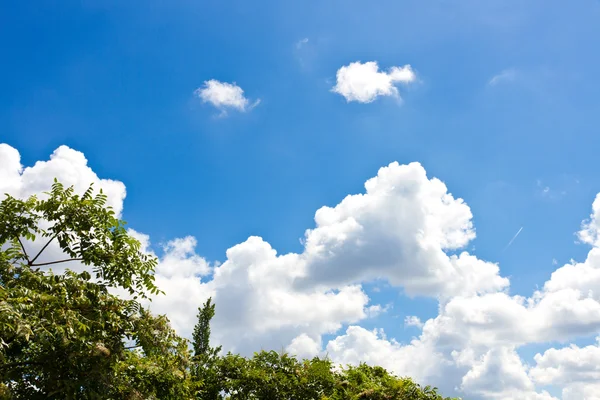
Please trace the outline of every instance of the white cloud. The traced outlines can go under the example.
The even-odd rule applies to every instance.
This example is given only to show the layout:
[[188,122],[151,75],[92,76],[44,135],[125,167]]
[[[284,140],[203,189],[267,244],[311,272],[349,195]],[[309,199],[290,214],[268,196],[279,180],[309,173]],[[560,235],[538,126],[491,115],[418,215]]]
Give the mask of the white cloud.
[[416,76],[409,64],[402,67],[391,67],[388,72],[380,71],[376,61],[366,62],[367,63],[353,62],[346,66],[342,66],[337,72],[336,77],[337,82],[332,91],[341,95],[349,102],[354,101],[362,103],[370,103],[380,96],[390,96],[399,98],[399,93],[395,84],[415,82]]
[[404,322],[405,326],[409,326],[414,327],[421,328],[425,325],[424,324],[419,317],[415,316],[406,316]]
[[204,86],[195,90],[195,94],[203,101],[211,104],[221,111],[221,115],[226,115],[228,109],[232,109],[244,112],[250,110],[260,103],[260,99],[256,100],[251,104],[249,99],[244,96],[244,92],[242,88],[234,83],[221,82],[213,79],[204,82]]
[[18,151],[10,146],[2,143],[0,146],[0,178],[0,195],[3,199],[6,193],[16,196],[20,193],[22,166],[20,162],[20,155]]
[[[535,357],[536,364],[531,368],[518,357],[518,348],[529,343],[565,342],[597,334],[600,328],[600,197],[594,201],[590,218],[583,225],[578,238],[591,247],[586,259],[557,268],[542,287],[529,297],[509,295],[509,280],[501,276],[498,266],[461,251],[475,236],[470,207],[461,199],[453,197],[441,180],[429,178],[421,164],[400,165],[393,162],[365,184],[365,193],[349,195],[334,207],[323,207],[315,213],[315,227],[306,231],[302,253],[279,254],[265,240],[254,236],[228,250],[223,264],[210,263],[198,254],[193,236],[171,240],[160,248],[155,282],[167,295],[154,298],[150,306],[156,313],[166,313],[179,333],[189,336],[195,322],[197,308],[211,295],[218,308],[213,327],[214,338],[227,349],[248,354],[261,348],[285,349],[304,358],[327,352],[336,363],[356,363],[363,361],[384,366],[401,375],[414,376],[419,382],[438,385],[446,395],[460,394],[469,399],[516,399],[549,400],[554,398],[539,388],[548,384],[562,390],[562,400],[597,399],[599,346],[552,348]],[[6,145],[0,145],[0,188],[20,198],[49,189],[54,177],[82,192],[92,181],[107,192],[110,204],[121,213],[126,187],[120,182],[99,178],[89,167],[83,154],[62,145],[47,160],[23,169],[18,151]],[[355,324],[389,309],[372,303],[361,287],[365,282],[382,280],[412,295],[430,296],[439,299],[439,315],[426,321],[410,315],[404,324],[421,328],[419,337],[405,344],[387,338],[382,330],[367,330]],[[150,237],[131,230],[150,252]],[[336,333],[345,326],[345,332],[323,344],[322,335]]]
[[391,309],[392,305],[390,304],[385,305],[387,306],[381,306],[380,304],[376,304],[371,306],[367,308],[366,312],[369,318],[374,318],[379,316],[387,312]]
[[600,192],[596,197],[593,203],[592,208],[592,213],[589,219],[582,224],[582,228],[578,235],[581,241],[588,244],[598,247],[600,247]]
[[536,393],[534,385],[527,374],[526,369],[514,348],[502,346],[491,349],[480,358],[474,362],[472,368],[462,377],[461,389],[467,393],[489,399],[517,399],[530,400],[555,399],[546,392]]
[[287,346],[286,351],[290,354],[294,355],[301,359],[310,359],[320,354],[321,352],[322,344],[320,338],[316,338],[308,336],[307,334],[303,333],[292,340],[291,343]]
[[214,270],[214,279],[208,284],[215,292],[214,298],[216,306],[215,329],[215,337],[227,348],[232,348],[245,353],[253,351],[267,344],[277,348],[285,347],[296,337],[303,333],[314,338],[326,333],[334,333],[345,323],[353,323],[367,317],[367,307],[369,298],[358,285],[342,286],[337,290],[316,287],[299,289],[294,287],[293,282],[303,267],[304,262],[298,254],[277,255],[276,251],[267,243],[258,237],[251,237],[246,241],[227,250],[227,260]]
[[97,191],[101,188],[108,197],[107,204],[112,207],[117,215],[121,214],[123,207],[123,201],[126,195],[125,186],[122,182],[106,179],[100,179],[87,164],[87,160],[82,152],[73,150],[66,146],[61,146],[52,153],[49,161],[37,161],[33,167],[23,168],[20,162],[20,155],[17,150],[5,144],[0,144],[0,187],[3,199],[5,193],[18,197],[27,197],[33,194],[40,194],[50,190],[56,176],[66,186],[73,186],[77,192],[84,192],[92,183]]
[[379,365],[396,373],[401,376],[410,376],[421,382],[435,376],[438,369],[450,364],[444,357],[422,341],[415,340],[410,344],[404,346],[393,339],[387,340],[381,330],[367,330],[359,326],[349,326],[345,333],[328,342],[326,346],[326,352],[334,362],[344,365],[351,364],[356,365],[362,361],[372,365]]
[[502,71],[498,74],[494,76],[489,80],[488,84],[491,86],[495,86],[502,83],[507,83],[511,82],[515,80],[517,76],[517,72],[514,68],[510,68]]
[[500,290],[508,285],[508,280],[499,276],[497,265],[479,260],[465,252],[449,257],[444,251],[461,249],[475,237],[470,209],[462,199],[454,199],[442,182],[435,178],[429,179],[423,167],[417,163],[406,165],[391,163],[388,167],[381,168],[376,176],[365,183],[366,193],[346,196],[336,207],[323,207],[315,213],[316,228],[307,230],[303,258],[306,262],[305,272],[298,278],[298,285],[315,284],[335,286],[384,278],[396,286],[402,286],[409,295],[422,295],[436,297],[448,297],[462,293],[480,293]]
[[581,348],[572,344],[571,346],[559,349],[552,348],[547,350],[542,354],[538,354],[534,357],[536,364],[528,373],[534,381],[541,385],[556,385],[563,387],[562,396],[563,400],[573,400],[577,399],[596,400],[600,399],[600,346],[592,345]]

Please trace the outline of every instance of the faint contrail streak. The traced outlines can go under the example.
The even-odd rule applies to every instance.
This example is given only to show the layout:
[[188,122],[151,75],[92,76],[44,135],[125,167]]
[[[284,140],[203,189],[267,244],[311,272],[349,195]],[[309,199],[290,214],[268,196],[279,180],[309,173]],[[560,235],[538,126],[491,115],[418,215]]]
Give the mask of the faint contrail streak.
[[519,235],[523,229],[523,227],[521,227],[516,233],[503,250],[504,251],[510,246]]

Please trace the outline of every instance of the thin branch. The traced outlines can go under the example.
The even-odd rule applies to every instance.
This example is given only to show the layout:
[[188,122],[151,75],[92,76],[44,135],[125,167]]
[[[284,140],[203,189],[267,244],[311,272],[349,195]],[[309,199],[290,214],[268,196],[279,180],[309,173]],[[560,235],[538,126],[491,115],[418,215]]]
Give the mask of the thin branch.
[[82,258],[75,258],[71,259],[67,259],[49,262],[33,264],[31,264],[29,265],[33,267],[50,265],[56,264],[73,261],[81,261],[84,259]]
[[48,246],[57,236],[58,234],[57,232],[42,248],[33,259],[29,262],[30,266],[33,265],[33,264]]
[[134,346],[129,346],[123,348],[126,350],[128,350],[143,347],[140,345],[136,345]]
[[29,257],[22,242],[20,238],[17,238],[20,245],[22,249],[26,259],[28,262],[28,264],[31,264]]

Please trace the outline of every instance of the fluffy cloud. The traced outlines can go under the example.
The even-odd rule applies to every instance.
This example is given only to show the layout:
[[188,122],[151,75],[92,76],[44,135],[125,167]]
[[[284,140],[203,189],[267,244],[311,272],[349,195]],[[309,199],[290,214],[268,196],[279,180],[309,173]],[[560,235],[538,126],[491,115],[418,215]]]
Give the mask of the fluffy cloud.
[[366,62],[367,63],[353,62],[346,66],[342,66],[337,72],[336,77],[337,82],[332,91],[341,95],[349,102],[354,101],[362,103],[370,103],[380,96],[390,96],[399,98],[398,88],[394,85],[398,83],[409,83],[415,81],[416,76],[409,64],[402,67],[392,67],[386,72],[380,70],[376,61]]
[[424,341],[414,340],[409,344],[403,345],[392,339],[388,340],[382,330],[367,330],[359,326],[349,326],[345,333],[328,342],[326,346],[326,353],[335,362],[344,365],[350,364],[355,365],[361,362],[365,362],[372,365],[379,365],[401,376],[410,376],[420,382],[434,380],[445,366],[451,365],[450,361]]
[[[440,180],[428,177],[421,164],[400,165],[393,162],[365,184],[365,193],[346,196],[337,206],[320,208],[315,215],[315,227],[306,231],[303,252],[280,254],[260,237],[251,237],[227,250],[224,263],[212,263],[197,254],[195,238],[187,236],[152,246],[148,236],[131,230],[149,252],[155,251],[159,258],[155,281],[167,294],[155,297],[150,305],[154,312],[167,314],[180,334],[190,336],[198,307],[211,295],[218,308],[213,327],[214,339],[227,349],[247,354],[260,348],[285,349],[304,358],[327,353],[336,362],[344,364],[363,361],[384,366],[397,373],[415,377],[419,382],[436,384],[448,394],[459,394],[471,399],[516,399],[549,400],[554,397],[539,388],[549,385],[561,389],[563,400],[598,398],[599,346],[551,348],[536,356],[533,368],[525,364],[518,355],[518,347],[530,343],[566,342],[596,334],[600,329],[600,196],[594,201],[590,218],[584,222],[578,238],[591,247],[586,259],[557,268],[542,287],[529,297],[510,295],[508,280],[500,275],[499,266],[461,251],[475,236],[471,212],[464,200],[452,196]],[[48,190],[55,177],[81,192],[91,183],[107,192],[109,204],[121,213],[126,187],[120,182],[99,178],[89,167],[83,154],[62,145],[45,161],[23,168],[18,151],[7,145],[0,145],[0,190],[22,197]],[[356,324],[389,308],[371,303],[361,284],[380,279],[410,295],[430,296],[439,299],[439,314],[424,322],[417,316],[408,317],[405,323],[421,329],[420,336],[404,344],[385,336],[384,330],[366,330]],[[324,334],[335,334],[345,326],[345,331],[325,344],[322,340]],[[50,246],[50,256],[56,257],[60,249]]]
[[54,178],[58,178],[66,186],[73,186],[79,192],[84,192],[92,183],[96,190],[102,189],[108,198],[107,204],[112,207],[117,215],[121,214],[123,207],[123,201],[126,195],[125,186],[122,182],[106,179],[100,179],[87,164],[87,160],[82,152],[76,151],[65,146],[61,146],[52,153],[49,161],[38,161],[31,167],[23,168],[20,162],[20,155],[17,150],[6,144],[0,144],[0,189],[2,194],[7,193],[15,197],[27,197],[33,194],[40,194],[51,189]]
[[323,207],[315,213],[316,228],[306,231],[304,259],[306,263],[306,271],[298,280],[298,285],[311,284],[334,286],[383,278],[389,280],[393,285],[402,287],[410,295],[421,295],[446,298],[460,294],[494,292],[508,286],[508,279],[499,276],[499,270],[497,265],[479,260],[465,252],[455,255],[448,256],[445,251],[461,249],[475,237],[470,209],[462,199],[455,199],[440,180],[428,178],[423,167],[417,163],[406,165],[391,163],[388,167],[381,168],[376,176],[365,183],[366,193],[346,196],[336,207]]
[[[574,345],[560,349],[550,349],[541,354],[537,354],[534,358],[537,365],[530,370],[529,374],[534,381],[541,385],[558,385],[564,387],[562,394],[563,400],[573,400],[578,399],[595,400],[600,399],[600,358],[600,346],[592,345],[581,348]],[[600,337],[596,340],[600,341]]]
[[227,260],[215,269],[213,279],[209,284],[215,294],[216,314],[214,322],[215,338],[225,346],[245,353],[253,351],[267,344],[276,348],[284,348],[295,338],[303,333],[317,342],[323,333],[334,333],[345,323],[357,322],[367,316],[368,297],[358,285],[343,286],[336,290],[315,287],[299,289],[294,287],[294,280],[302,269],[304,263],[301,256],[296,254],[277,255],[276,251],[259,237],[251,237],[246,241],[227,250]]
[[[420,337],[404,346],[356,326],[329,343],[327,349],[334,359],[345,362],[356,362],[365,359],[375,364],[381,364],[400,374],[410,374],[425,382],[434,382],[451,391],[453,386],[459,387],[459,392],[472,399],[553,399],[548,392],[536,390],[536,385],[552,385],[562,389],[563,400],[598,398],[598,345],[581,348],[573,346],[562,349],[548,349],[544,354],[534,357],[537,365],[531,369],[521,361],[516,351],[521,346],[528,343],[545,343],[557,341],[567,341],[596,334],[600,328],[600,281],[597,274],[600,269],[600,250],[596,239],[599,213],[596,199],[591,218],[585,222],[579,236],[593,246],[584,262],[568,264],[556,270],[540,291],[534,292],[531,297],[511,296],[505,291],[455,296],[440,304],[439,315],[425,322]],[[416,317],[409,317],[408,322],[417,321]],[[411,360],[409,366],[401,360]],[[418,348],[418,357],[413,355]]]
[[526,368],[513,347],[497,347],[490,350],[477,360],[473,362],[472,368],[462,377],[461,388],[466,393],[489,399],[551,400],[556,399],[544,391],[540,393],[535,392],[534,384],[527,374]]
[[253,108],[261,101],[258,99],[251,104],[249,99],[245,97],[243,89],[234,83],[221,82],[213,79],[204,82],[204,86],[198,89],[194,92],[203,102],[212,104],[215,107],[221,111],[221,115],[226,115],[228,109],[232,109],[244,112]]

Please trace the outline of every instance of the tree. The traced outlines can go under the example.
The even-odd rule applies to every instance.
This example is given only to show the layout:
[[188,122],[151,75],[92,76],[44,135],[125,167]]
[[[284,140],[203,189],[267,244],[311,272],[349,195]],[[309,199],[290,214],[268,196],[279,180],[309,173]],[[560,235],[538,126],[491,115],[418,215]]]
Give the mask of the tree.
[[[158,260],[140,252],[140,243],[126,232],[125,225],[106,204],[106,196],[101,192],[94,196],[91,186],[81,197],[56,181],[43,200],[33,196],[23,201],[7,195],[0,205],[0,396],[7,399],[107,399],[140,398],[182,399],[189,398],[194,386],[189,377],[190,356],[187,341],[177,336],[164,316],[154,316],[140,306],[138,299],[159,293],[152,276]],[[71,265],[83,263],[78,272],[67,270],[59,275],[45,269],[59,264]],[[57,245],[63,255],[56,259],[45,259],[50,244]],[[110,293],[113,288],[125,289],[131,298],[126,300]],[[32,252],[32,243],[38,244],[39,250]]]
[[238,355],[228,354],[220,359],[217,366],[223,383],[223,392],[232,400],[247,400],[251,399],[270,400],[453,400],[441,396],[435,388],[419,386],[409,378],[401,378],[393,375],[381,367],[373,367],[363,364],[342,368],[336,371],[330,360],[317,357],[310,360],[299,361],[294,357],[284,353],[262,351],[255,354],[253,358],[245,358]]
[[211,335],[210,322],[215,314],[215,304],[212,303],[212,298],[209,298],[202,306],[198,308],[198,313],[197,317],[198,321],[194,328],[193,335],[193,341],[194,357],[198,358],[205,357],[214,358],[221,350],[221,346],[214,348],[210,347],[210,333]]
[[193,376],[195,381],[199,383],[200,388],[197,394],[197,398],[202,399],[218,399],[220,393],[223,389],[222,381],[222,377],[218,372],[216,365],[218,361],[218,355],[221,350],[221,346],[214,348],[210,346],[210,333],[211,335],[210,322],[215,314],[215,306],[212,302],[212,298],[209,298],[202,306],[198,308],[197,323],[194,328],[192,339],[192,344],[194,352],[193,363]]
[[437,389],[429,386],[422,387],[409,378],[402,378],[391,374],[383,368],[378,366],[371,366],[363,363],[357,366],[349,366],[336,373],[336,384],[332,393],[322,400],[356,400],[360,399],[369,400],[384,400],[391,399],[414,400],[453,400],[444,397],[438,393]]

